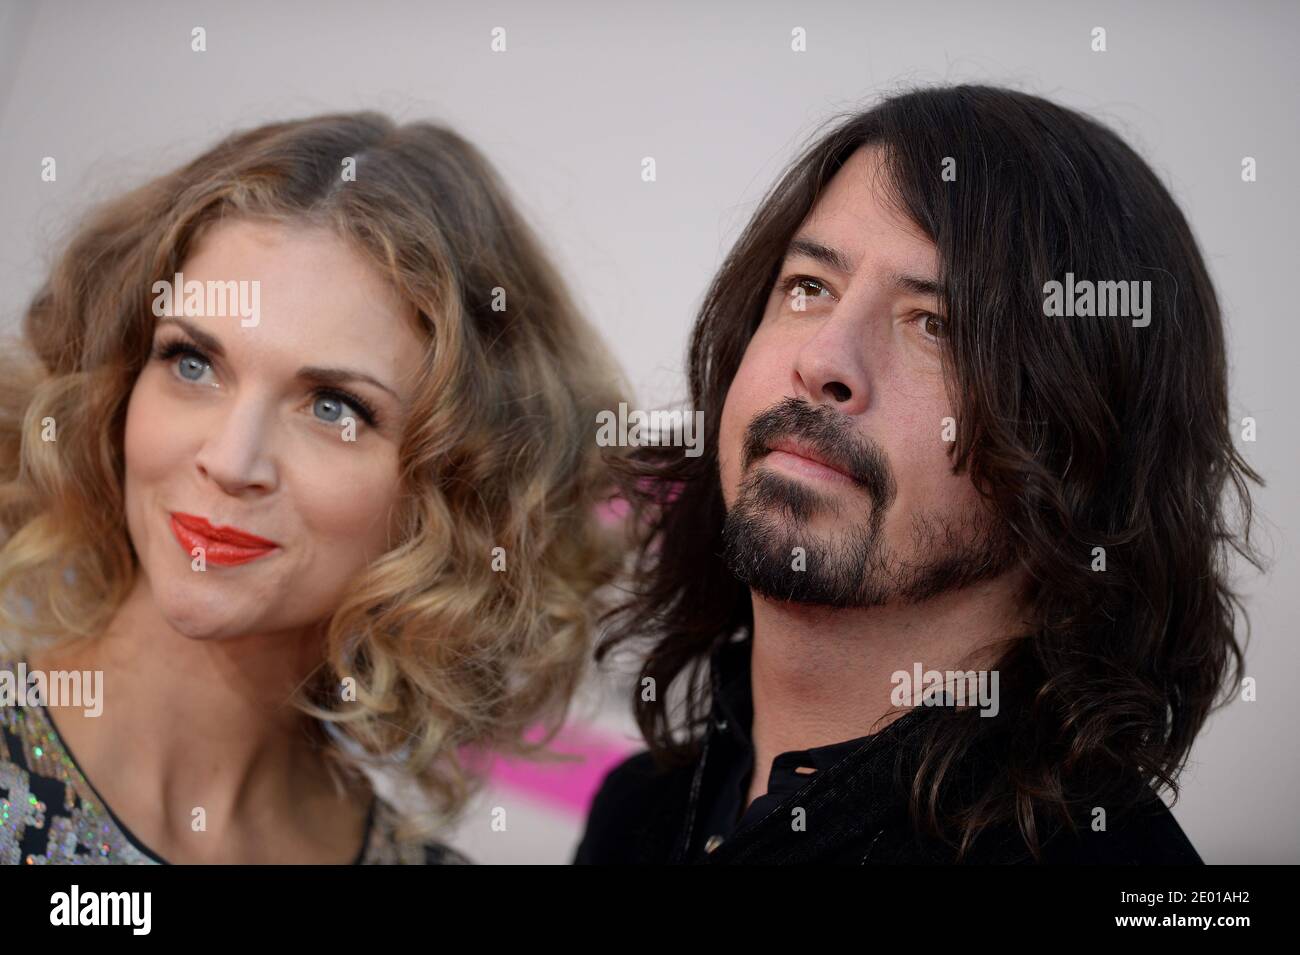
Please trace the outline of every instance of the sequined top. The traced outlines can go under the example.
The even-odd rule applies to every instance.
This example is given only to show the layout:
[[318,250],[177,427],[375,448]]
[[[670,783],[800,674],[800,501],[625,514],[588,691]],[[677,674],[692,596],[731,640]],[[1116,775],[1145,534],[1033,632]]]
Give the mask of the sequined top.
[[[128,828],[121,823],[88,782],[42,706],[0,705],[0,864],[167,864],[164,860],[134,837]],[[468,864],[470,860],[453,849],[438,842],[415,843],[396,840],[397,812],[385,801],[376,797],[369,814],[364,844],[354,864]]]

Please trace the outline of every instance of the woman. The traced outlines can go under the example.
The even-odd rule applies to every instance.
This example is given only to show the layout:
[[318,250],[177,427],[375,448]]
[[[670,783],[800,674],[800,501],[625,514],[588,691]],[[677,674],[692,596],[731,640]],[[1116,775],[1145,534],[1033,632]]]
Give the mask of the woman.
[[[605,488],[590,421],[620,400],[620,380],[483,156],[450,130],[363,113],[272,124],[231,137],[186,166],[106,205],[79,230],[24,317],[25,343],[0,366],[0,585],[10,697],[0,709],[0,797],[14,809],[0,824],[0,860],[7,862],[467,862],[433,835],[463,809],[479,778],[477,757],[490,751],[528,752],[527,727],[558,728],[587,656],[593,591],[612,577],[618,558],[593,517]],[[405,783],[421,798],[405,806],[375,793]]]

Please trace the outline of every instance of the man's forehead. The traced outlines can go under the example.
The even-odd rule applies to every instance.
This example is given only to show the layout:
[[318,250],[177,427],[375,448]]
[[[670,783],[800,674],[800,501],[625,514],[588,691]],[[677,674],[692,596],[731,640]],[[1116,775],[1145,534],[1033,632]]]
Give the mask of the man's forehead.
[[936,245],[900,207],[882,152],[878,147],[860,147],[845,163],[828,184],[795,235],[787,254],[807,251],[805,243],[812,242],[839,255],[852,273],[857,271],[864,257],[883,257],[896,267],[911,272],[937,273],[938,258]]

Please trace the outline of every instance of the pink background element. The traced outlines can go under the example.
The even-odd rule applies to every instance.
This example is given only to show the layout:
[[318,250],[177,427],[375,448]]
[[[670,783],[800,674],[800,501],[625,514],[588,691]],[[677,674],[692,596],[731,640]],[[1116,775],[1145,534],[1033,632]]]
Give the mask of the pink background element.
[[[494,784],[524,792],[542,802],[579,817],[585,817],[594,796],[606,774],[632,752],[642,748],[636,743],[582,724],[571,724],[560,731],[548,748],[553,752],[581,757],[580,761],[550,762],[494,757],[490,765],[489,777]],[[526,735],[532,742],[541,739],[541,730],[533,729]]]

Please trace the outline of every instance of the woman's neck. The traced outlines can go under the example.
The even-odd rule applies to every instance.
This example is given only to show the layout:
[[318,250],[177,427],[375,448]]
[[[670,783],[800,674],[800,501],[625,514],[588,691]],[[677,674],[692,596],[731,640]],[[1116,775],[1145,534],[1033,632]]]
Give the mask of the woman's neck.
[[319,637],[303,633],[255,634],[216,641],[195,641],[178,632],[159,614],[143,574],[100,637],[28,657],[29,668],[103,672],[103,707],[97,718],[75,707],[49,707],[62,737],[101,796],[136,835],[162,857],[198,861],[248,861],[274,845],[289,853],[294,845],[348,862],[359,844],[369,802],[369,786],[356,782],[340,793],[312,736],[310,720],[289,701],[320,661]]

